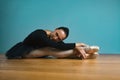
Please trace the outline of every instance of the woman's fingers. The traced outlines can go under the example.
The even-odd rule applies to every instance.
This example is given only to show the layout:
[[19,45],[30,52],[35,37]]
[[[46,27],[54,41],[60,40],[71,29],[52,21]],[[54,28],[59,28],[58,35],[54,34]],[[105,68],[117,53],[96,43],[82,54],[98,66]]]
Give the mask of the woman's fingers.
[[76,47],[75,50],[75,55],[76,55],[81,58],[84,59],[86,59],[87,58],[85,50],[81,47]]
[[79,49],[80,53],[78,57],[82,56],[81,57],[82,59],[86,59],[87,58],[86,53],[84,50],[85,49],[80,49],[80,51]]

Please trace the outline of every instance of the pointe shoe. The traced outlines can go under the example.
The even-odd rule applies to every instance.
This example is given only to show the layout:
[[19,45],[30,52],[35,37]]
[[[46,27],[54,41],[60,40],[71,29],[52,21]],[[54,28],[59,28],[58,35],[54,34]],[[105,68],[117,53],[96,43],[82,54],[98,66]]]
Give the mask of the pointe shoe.
[[89,54],[94,53],[99,51],[99,47],[97,46],[89,46],[85,48],[87,54],[88,53]]
[[99,54],[100,53],[96,52],[92,54],[86,54],[87,58],[85,59],[96,59],[98,56]]
[[93,51],[98,52],[100,48],[97,46],[90,46],[90,49],[95,50]]

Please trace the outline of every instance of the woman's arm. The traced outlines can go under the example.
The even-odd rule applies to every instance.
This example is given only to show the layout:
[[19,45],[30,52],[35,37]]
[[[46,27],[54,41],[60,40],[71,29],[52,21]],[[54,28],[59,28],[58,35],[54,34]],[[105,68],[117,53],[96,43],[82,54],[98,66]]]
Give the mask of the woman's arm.
[[28,34],[28,38],[27,36],[23,42],[25,44],[33,46],[34,44],[34,46],[38,46],[45,45],[44,47],[52,47],[58,49],[65,50],[74,49],[75,47],[75,43],[65,43],[61,41],[62,42],[56,42],[50,39],[44,30],[37,30],[33,32],[29,35]]

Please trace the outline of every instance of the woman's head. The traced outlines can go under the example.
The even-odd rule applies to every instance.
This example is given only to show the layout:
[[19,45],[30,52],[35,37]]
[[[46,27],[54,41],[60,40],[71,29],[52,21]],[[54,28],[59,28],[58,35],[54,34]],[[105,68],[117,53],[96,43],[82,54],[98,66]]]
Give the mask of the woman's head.
[[69,29],[66,27],[60,27],[56,28],[52,33],[51,31],[50,38],[51,39],[57,42],[61,41],[67,38],[69,34]]

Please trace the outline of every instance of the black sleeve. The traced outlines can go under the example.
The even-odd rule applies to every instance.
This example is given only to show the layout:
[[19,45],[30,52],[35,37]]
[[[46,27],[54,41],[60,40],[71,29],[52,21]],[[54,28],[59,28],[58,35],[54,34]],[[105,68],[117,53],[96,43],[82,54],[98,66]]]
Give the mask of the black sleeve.
[[36,45],[41,45],[41,42],[45,44],[47,44],[48,47],[51,47],[63,50],[67,50],[72,49],[75,47],[75,43],[69,43],[59,42],[55,42],[52,40],[48,38],[50,37],[47,37],[47,35],[45,31],[40,29],[36,30],[29,35],[28,36],[23,42],[27,44]]

